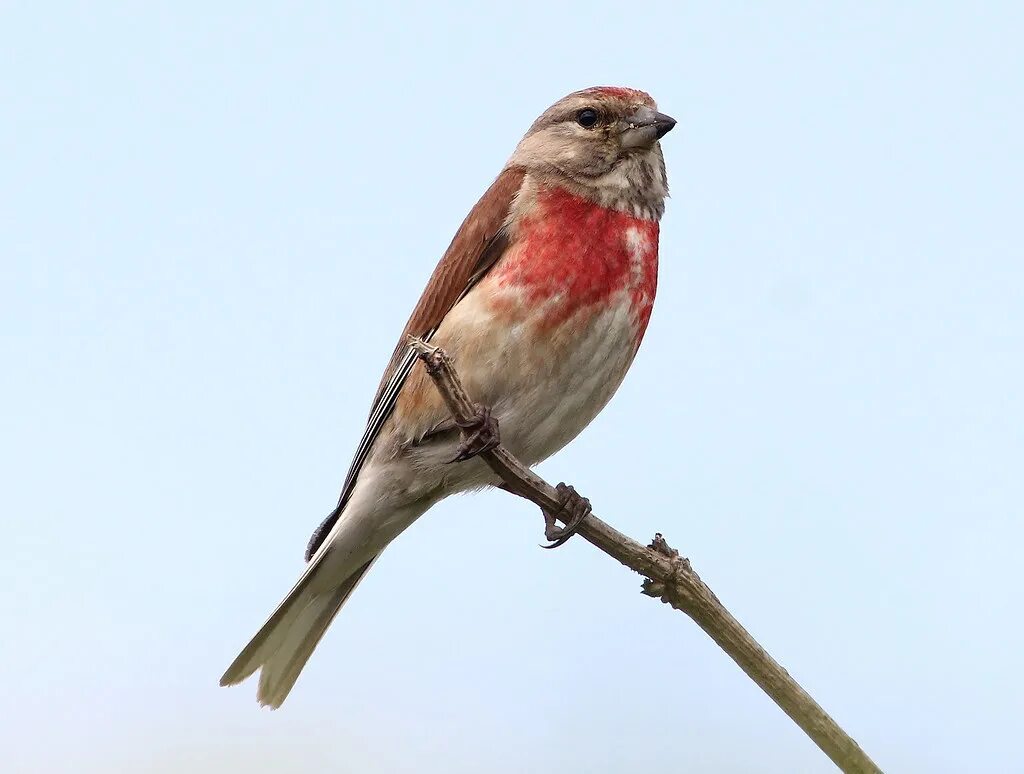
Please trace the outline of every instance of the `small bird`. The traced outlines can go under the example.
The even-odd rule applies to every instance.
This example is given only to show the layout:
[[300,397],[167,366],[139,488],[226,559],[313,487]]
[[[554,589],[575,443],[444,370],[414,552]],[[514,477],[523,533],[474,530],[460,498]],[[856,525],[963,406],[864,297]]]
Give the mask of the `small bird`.
[[[404,330],[380,384],[337,505],[309,540],[306,568],[293,588],[224,674],[220,685],[237,684],[260,670],[257,701],[274,708],[281,706],[331,621],[384,549],[429,508],[451,494],[502,482],[476,455],[500,442],[526,465],[535,465],[565,446],[593,420],[619,387],[639,347],[650,317],[657,284],[659,225],[668,191],[665,164],[659,140],[676,125],[645,92],[624,87],[595,87],[572,93],[555,103],[533,123],[494,182],[469,213],[433,273]],[[413,335],[445,349],[455,362],[467,393],[483,407],[471,427],[458,427],[407,343]],[[564,511],[545,515],[545,536],[556,545],[565,542],[589,511],[589,502],[560,483]],[[567,527],[557,528],[555,515],[563,516]]]

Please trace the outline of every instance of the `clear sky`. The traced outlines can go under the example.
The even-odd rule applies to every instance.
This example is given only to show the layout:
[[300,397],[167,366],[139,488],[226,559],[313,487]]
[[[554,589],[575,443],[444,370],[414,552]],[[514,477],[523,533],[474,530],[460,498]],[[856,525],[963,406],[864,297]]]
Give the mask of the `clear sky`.
[[829,762],[692,622],[639,594],[639,580],[582,541],[542,552],[540,512],[501,492],[446,501],[393,545],[339,617],[281,712],[259,710],[252,685],[220,690],[216,679],[298,575],[307,536],[333,504],[381,371],[410,308],[453,232],[538,113],[566,92],[596,84],[643,87],[680,123],[664,144],[673,192],[662,227],[660,292],[646,340],[626,382],[603,416],[541,472],[576,485],[607,521],[641,540],[660,530],[684,552],[731,610],[887,771],[928,774],[1011,771],[1020,763],[1024,411],[1024,121],[1020,3],[591,3],[420,4],[266,3],[6,4],[0,14],[0,464],[3,498],[0,742],[7,770],[22,772],[593,772],[831,772]]

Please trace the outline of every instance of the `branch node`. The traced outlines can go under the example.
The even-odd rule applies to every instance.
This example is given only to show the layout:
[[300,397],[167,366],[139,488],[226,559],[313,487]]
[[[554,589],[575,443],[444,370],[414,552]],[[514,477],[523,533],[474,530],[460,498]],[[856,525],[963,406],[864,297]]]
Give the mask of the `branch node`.
[[647,547],[657,554],[669,560],[671,570],[661,581],[647,577],[642,584],[642,591],[645,595],[657,598],[675,608],[685,612],[688,608],[687,601],[693,601],[690,585],[684,580],[684,576],[699,583],[699,579],[693,571],[688,558],[680,556],[679,551],[671,547],[661,533],[657,533]]
[[679,557],[679,552],[668,544],[660,531],[654,537],[648,547],[649,548],[670,559],[674,559]]
[[664,595],[666,588],[664,583],[647,578],[642,582],[642,593],[653,598],[660,598]]

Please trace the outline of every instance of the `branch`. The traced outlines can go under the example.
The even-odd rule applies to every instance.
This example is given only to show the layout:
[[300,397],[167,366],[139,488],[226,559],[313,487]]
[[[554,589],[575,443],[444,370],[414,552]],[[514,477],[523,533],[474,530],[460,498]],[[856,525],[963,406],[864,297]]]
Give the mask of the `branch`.
[[[692,568],[688,560],[672,549],[659,532],[649,546],[643,546],[591,514],[579,525],[578,534],[605,553],[646,578],[642,585],[643,594],[657,598],[689,616],[753,679],[841,770],[850,774],[882,774],[880,770],[861,749],[732,616]],[[533,502],[544,511],[557,512],[562,502],[553,487],[531,471],[501,445],[479,455],[503,480],[505,489]],[[409,345],[421,359],[455,419],[466,424],[476,416],[476,407],[465,391],[446,352],[415,337],[410,337]]]

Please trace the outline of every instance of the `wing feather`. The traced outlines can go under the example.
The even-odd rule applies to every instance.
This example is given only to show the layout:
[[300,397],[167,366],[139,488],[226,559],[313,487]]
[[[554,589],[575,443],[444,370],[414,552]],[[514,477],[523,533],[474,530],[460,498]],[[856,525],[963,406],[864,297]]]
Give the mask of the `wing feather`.
[[408,336],[414,335],[429,341],[449,311],[497,262],[506,251],[510,238],[507,228],[510,210],[523,181],[524,172],[517,168],[505,168],[466,217],[430,278],[404,329],[379,386],[367,420],[367,425],[345,479],[337,506],[313,533],[306,550],[306,561],[310,558],[327,536],[340,515],[354,487],[360,470],[371,451],[415,363],[415,356],[406,345]]

